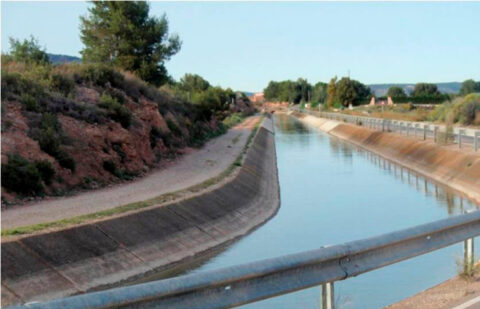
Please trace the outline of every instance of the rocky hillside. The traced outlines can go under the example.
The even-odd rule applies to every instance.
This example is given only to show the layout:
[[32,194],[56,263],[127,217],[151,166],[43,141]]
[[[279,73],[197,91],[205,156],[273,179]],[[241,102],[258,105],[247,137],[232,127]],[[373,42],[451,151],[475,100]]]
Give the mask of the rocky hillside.
[[227,130],[222,120],[234,112],[253,111],[250,103],[241,99],[226,110],[214,110],[210,106],[185,102],[166,91],[154,88],[130,74],[116,71],[108,67],[94,65],[66,64],[51,67],[31,66],[21,63],[2,63],[2,117],[1,121],[2,139],[2,204],[16,202],[26,197],[49,195],[62,195],[72,190],[93,188],[139,176],[166,159],[181,153],[185,147],[201,145],[204,141]]

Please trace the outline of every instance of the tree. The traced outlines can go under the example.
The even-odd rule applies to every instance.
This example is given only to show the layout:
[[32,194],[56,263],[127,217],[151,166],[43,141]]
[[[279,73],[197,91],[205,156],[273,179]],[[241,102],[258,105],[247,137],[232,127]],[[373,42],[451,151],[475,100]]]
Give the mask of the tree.
[[45,50],[40,47],[38,40],[31,36],[29,41],[26,39],[22,42],[19,40],[13,38],[9,38],[11,51],[10,55],[13,60],[19,62],[31,63],[40,64],[50,64],[49,58]]
[[178,84],[179,88],[183,91],[186,92],[190,92],[191,94],[207,90],[210,86],[209,82],[199,75],[186,73],[180,80]]
[[387,96],[395,98],[403,98],[407,97],[407,95],[402,87],[394,86],[393,86],[388,89]]
[[299,102],[303,101],[306,102],[310,100],[310,99],[312,88],[311,84],[309,84],[307,80],[302,78],[298,78],[295,89],[296,94],[296,98]]
[[466,80],[462,83],[461,88],[459,92],[460,95],[464,95],[463,96],[471,93],[480,92],[480,82],[476,82],[472,79],[468,79],[470,80]]
[[336,95],[338,102],[345,106],[349,106],[350,104],[354,105],[358,105],[361,101],[371,95],[371,92],[369,88],[363,84],[355,80],[351,79],[347,77],[343,77],[337,84],[336,89]]
[[336,86],[337,79],[337,75],[330,80],[330,81],[327,87],[327,107],[333,107],[334,103],[335,105],[335,101],[337,94],[337,84]]
[[355,87],[351,79],[347,77],[343,77],[342,79],[338,81],[337,86],[337,93],[336,95],[339,102],[344,106],[349,106],[349,104],[353,104],[353,103],[357,96],[356,95]]
[[312,96],[311,98],[312,102],[320,103],[321,102],[325,102],[325,101],[327,97],[327,84],[322,82],[319,82],[315,84],[312,91]]
[[428,83],[417,83],[414,88],[413,92],[411,94],[412,97],[436,97],[441,95],[437,87],[437,85]]
[[159,86],[169,80],[165,63],[180,50],[181,42],[177,35],[168,36],[168,22],[164,14],[161,18],[149,17],[149,6],[147,2],[139,1],[129,2],[100,1],[92,3],[87,17],[81,17],[81,39],[85,46],[81,53],[84,62],[97,62],[108,63],[134,73],[146,81]]

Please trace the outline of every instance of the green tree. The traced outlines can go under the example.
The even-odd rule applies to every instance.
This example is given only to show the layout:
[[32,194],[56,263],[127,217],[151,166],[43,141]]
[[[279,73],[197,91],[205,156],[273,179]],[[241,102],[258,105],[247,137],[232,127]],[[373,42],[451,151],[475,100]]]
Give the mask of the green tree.
[[159,18],[149,16],[149,3],[142,1],[129,2],[100,1],[91,3],[88,17],[81,17],[81,39],[85,46],[81,53],[84,62],[96,62],[109,63],[125,70],[133,72],[146,81],[159,86],[169,80],[165,63],[180,50],[181,42],[177,35],[168,36],[168,22],[165,15]]
[[324,103],[327,97],[327,84],[322,82],[319,82],[315,84],[312,91],[312,96],[311,98],[312,102],[320,103],[320,102]]
[[466,80],[462,83],[461,88],[459,92],[460,95],[464,95],[463,96],[471,93],[480,92],[480,82],[476,82],[472,79],[467,79],[469,80]]
[[407,95],[402,87],[394,86],[393,86],[388,89],[387,96],[395,98],[403,98],[407,97]]
[[411,94],[412,97],[433,97],[440,96],[441,94],[438,89],[437,85],[429,83],[417,83],[414,88],[413,92]]
[[295,96],[298,101],[299,102],[295,102],[298,103],[302,101],[305,102],[310,101],[311,94],[312,90],[312,88],[311,84],[309,84],[307,80],[302,78],[298,78],[296,82],[295,88]]
[[354,84],[351,79],[347,77],[344,77],[338,81],[337,86],[337,93],[336,95],[339,102],[344,106],[349,106],[349,104],[353,104],[353,103],[357,97]]
[[280,87],[279,83],[275,81],[270,81],[266,88],[264,90],[264,95],[266,100],[275,101],[280,99],[279,97],[279,93]]
[[336,76],[332,78],[327,86],[327,107],[333,107],[334,103],[335,105],[335,100],[337,96],[337,76]]
[[45,50],[40,47],[38,40],[31,36],[29,41],[26,39],[22,42],[19,40],[12,38],[9,39],[11,48],[10,57],[15,61],[28,63],[43,64],[50,64],[49,58]]
[[355,80],[351,79],[347,77],[343,77],[337,84],[336,93],[336,98],[342,105],[346,106],[353,105],[359,105],[361,101],[367,98],[372,94],[369,88],[363,84]]
[[178,87],[179,87],[181,91],[188,92],[192,95],[194,93],[205,91],[210,87],[210,86],[209,82],[199,75],[195,74],[191,74],[187,73],[182,77],[178,83]]

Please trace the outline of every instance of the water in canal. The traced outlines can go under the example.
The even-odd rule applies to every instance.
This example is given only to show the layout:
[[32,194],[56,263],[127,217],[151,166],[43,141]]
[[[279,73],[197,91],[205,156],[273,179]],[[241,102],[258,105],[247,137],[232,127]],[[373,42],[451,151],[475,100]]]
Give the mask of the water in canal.
[[[475,208],[474,204],[450,191],[374,155],[321,132],[311,130],[292,117],[282,115],[275,117],[277,160],[281,193],[281,206],[278,214],[267,223],[214,256],[199,262],[188,269],[168,274],[171,276],[188,272],[199,272],[278,256],[369,237],[460,214],[464,210]],[[462,244],[453,246],[346,280],[335,283],[336,303],[338,308],[381,308],[439,283],[455,275],[462,256]],[[246,308],[321,308],[321,289],[316,287],[244,306]]]

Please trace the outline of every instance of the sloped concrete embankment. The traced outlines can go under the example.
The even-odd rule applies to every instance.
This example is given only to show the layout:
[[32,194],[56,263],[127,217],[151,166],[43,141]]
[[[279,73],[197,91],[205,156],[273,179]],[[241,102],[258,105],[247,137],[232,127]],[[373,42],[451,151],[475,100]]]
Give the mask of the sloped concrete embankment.
[[318,129],[380,155],[394,162],[404,166],[422,174],[438,182],[446,185],[464,194],[476,202],[480,204],[480,155],[451,149],[411,138],[405,137],[390,133],[376,131],[361,127],[330,120],[302,114],[293,114],[305,123]]
[[223,186],[202,195],[164,206],[156,207],[110,219],[58,231],[2,242],[2,305],[61,297],[115,284],[128,279],[133,279],[152,271],[219,246],[245,234],[267,220],[275,214],[279,206],[279,191],[272,119],[265,119],[256,135],[240,170],[234,179]]

